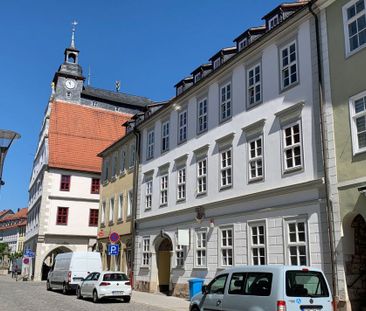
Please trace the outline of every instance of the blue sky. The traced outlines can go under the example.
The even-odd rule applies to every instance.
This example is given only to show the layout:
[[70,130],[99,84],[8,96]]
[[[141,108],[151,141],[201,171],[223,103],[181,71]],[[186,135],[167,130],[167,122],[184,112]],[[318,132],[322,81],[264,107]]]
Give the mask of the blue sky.
[[221,48],[233,45],[232,40],[249,27],[262,25],[262,17],[282,1],[272,0],[133,0],[81,0],[77,1],[63,0],[0,0],[0,61],[1,65],[0,78],[0,129],[9,129],[19,132],[22,136],[10,149],[4,164],[3,180],[7,183],[0,189],[0,210],[9,208],[14,210],[27,206],[29,181],[43,115],[49,99],[51,82],[55,72],[63,61],[63,51],[70,44],[71,22],[75,19],[79,22],[76,35],[76,45],[80,52],[80,62],[86,76],[90,65],[91,73],[91,86],[114,90],[114,80],[121,80],[121,92],[149,97],[154,100],[166,100],[175,95],[174,84],[205,62]]

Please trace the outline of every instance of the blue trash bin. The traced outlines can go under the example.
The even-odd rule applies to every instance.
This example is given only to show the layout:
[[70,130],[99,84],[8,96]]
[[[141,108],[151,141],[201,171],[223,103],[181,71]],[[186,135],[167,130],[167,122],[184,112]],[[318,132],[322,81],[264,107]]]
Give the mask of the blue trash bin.
[[189,285],[189,297],[191,301],[192,297],[201,292],[204,281],[203,279],[198,278],[188,279]]

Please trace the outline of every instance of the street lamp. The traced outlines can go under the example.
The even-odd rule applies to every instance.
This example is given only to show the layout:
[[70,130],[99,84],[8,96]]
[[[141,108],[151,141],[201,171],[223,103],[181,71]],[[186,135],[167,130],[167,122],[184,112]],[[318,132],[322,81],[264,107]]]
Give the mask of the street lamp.
[[0,128],[0,189],[3,184],[4,186],[4,182],[2,179],[3,166],[7,152],[11,145],[14,140],[20,138],[19,134],[13,131],[7,130],[1,130]]

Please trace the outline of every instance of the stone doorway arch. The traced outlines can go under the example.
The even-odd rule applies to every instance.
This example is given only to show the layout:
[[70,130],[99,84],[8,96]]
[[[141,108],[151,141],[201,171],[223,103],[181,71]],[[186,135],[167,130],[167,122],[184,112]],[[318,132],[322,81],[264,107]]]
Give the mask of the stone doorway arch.
[[63,246],[59,246],[61,247],[58,247],[49,252],[45,257],[42,263],[41,274],[41,280],[47,280],[47,277],[49,272],[53,266],[55,262],[55,258],[58,254],[63,253],[72,252],[72,250],[67,247]]
[[164,293],[168,295],[170,294],[171,284],[171,258],[173,250],[173,244],[171,238],[166,234],[162,234],[156,238],[154,242],[156,256],[157,278],[157,291]]

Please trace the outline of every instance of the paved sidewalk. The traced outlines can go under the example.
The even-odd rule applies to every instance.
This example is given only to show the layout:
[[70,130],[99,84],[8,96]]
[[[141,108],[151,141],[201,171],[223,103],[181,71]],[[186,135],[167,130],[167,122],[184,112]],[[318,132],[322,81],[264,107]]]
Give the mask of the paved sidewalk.
[[132,298],[134,302],[145,304],[162,308],[166,308],[167,310],[176,311],[189,311],[189,301],[184,299],[171,296],[167,296],[163,294],[156,294],[137,291],[133,291]]

